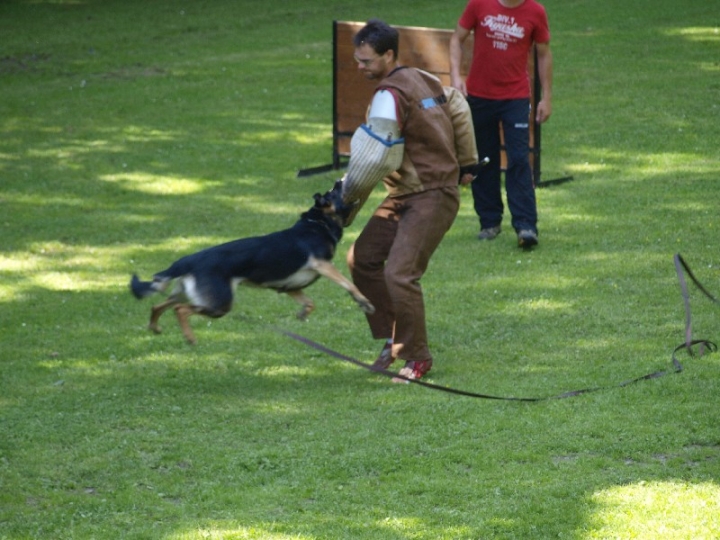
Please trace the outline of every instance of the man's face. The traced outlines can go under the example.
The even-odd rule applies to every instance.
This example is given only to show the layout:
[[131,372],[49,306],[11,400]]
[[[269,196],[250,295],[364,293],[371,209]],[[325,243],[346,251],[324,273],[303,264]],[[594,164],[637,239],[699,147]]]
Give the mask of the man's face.
[[383,78],[387,74],[388,68],[388,63],[393,51],[389,51],[379,56],[369,44],[363,44],[355,49],[354,59],[358,64],[358,69],[363,73],[366,78],[371,80]]

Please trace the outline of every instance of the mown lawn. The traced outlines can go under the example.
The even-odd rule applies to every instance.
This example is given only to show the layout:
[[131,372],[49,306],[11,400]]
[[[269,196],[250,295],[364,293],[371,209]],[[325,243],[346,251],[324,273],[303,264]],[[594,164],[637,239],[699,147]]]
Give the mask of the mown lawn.
[[[720,189],[720,16],[712,2],[566,2],[547,0],[555,64],[554,116],[543,130],[543,180],[572,175],[573,181],[538,190],[541,245],[531,252],[520,251],[507,231],[492,243],[480,244],[469,190],[464,191],[461,212],[423,279],[435,365],[428,382],[497,396],[544,397],[589,387],[609,387],[572,398],[531,403],[475,399],[396,384],[287,338],[275,329],[286,329],[365,362],[379,352],[356,305],[336,285],[322,280],[308,290],[318,309],[306,323],[295,320],[295,302],[264,290],[241,289],[233,313],[218,321],[195,320],[198,346],[188,347],[170,314],[159,337],[145,330],[151,302],[137,302],[126,289],[131,272],[146,278],[183,254],[219,242],[288,227],[343,171],[297,179],[297,170],[329,163],[331,157],[332,21],[381,17],[394,24],[452,28],[465,3],[306,0],[298,3],[196,0],[43,2],[6,0],[0,7],[0,539],[470,539],[711,539],[720,537],[720,367],[717,353],[691,357],[681,351],[684,372],[619,388],[622,381],[671,367],[671,351],[684,340],[685,315],[672,257],[679,252],[714,294],[720,294],[718,196]],[[720,310],[692,288],[693,337],[720,340]],[[344,236],[335,263],[347,275],[344,256],[369,212],[367,208]]]

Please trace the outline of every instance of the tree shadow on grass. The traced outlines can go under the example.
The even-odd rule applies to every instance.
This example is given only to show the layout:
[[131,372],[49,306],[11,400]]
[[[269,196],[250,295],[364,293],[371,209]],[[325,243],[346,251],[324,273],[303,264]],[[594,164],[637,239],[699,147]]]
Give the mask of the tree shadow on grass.
[[[320,184],[329,185],[328,179],[317,179],[293,186],[287,185],[288,168],[282,173],[282,166],[267,171],[239,166],[235,177],[225,168],[223,172],[202,170],[199,157],[209,151],[231,155],[245,152],[232,143],[225,143],[226,151],[214,145],[200,145],[179,163],[172,160],[184,152],[179,141],[157,141],[119,142],[124,148],[119,156],[108,150],[94,148],[91,141],[82,142],[90,155],[71,156],[72,167],[55,162],[54,158],[29,158],[6,181],[2,205],[27,227],[12,230],[11,239],[18,250],[33,242],[61,239],[69,243],[81,243],[91,236],[93,244],[151,240],[173,234],[196,234],[202,229],[233,236],[247,230],[265,213],[271,219],[267,227],[268,232],[288,214],[296,216],[310,206],[312,194]],[[123,163],[134,155],[142,162],[128,166]],[[156,156],[168,155],[166,163],[158,162]],[[277,197],[281,188],[287,196]],[[43,220],[35,219],[42,212]]]

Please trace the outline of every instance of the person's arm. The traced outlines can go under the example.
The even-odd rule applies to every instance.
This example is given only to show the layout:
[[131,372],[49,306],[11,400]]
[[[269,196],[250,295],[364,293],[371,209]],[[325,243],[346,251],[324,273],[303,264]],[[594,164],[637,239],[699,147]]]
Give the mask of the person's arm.
[[552,113],[552,94],[553,72],[553,61],[549,43],[537,43],[536,46],[538,67],[538,71],[541,87],[541,98],[537,105],[536,118],[536,123],[542,123],[548,120]]
[[460,166],[460,184],[469,184],[477,174],[478,156],[471,112],[466,98],[455,88],[446,86],[444,89],[454,133],[456,157]]
[[467,96],[467,91],[465,81],[462,77],[460,72],[462,63],[463,51],[463,43],[470,34],[470,30],[464,28],[458,24],[455,29],[450,39],[449,54],[450,66],[451,86],[461,91],[463,95]]

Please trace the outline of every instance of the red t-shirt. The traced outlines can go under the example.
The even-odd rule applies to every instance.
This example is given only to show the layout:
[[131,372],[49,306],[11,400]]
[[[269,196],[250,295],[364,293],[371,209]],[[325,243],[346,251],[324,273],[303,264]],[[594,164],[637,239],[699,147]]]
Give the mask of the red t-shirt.
[[546,11],[543,6],[534,0],[526,0],[519,6],[512,8],[504,7],[499,0],[470,0],[459,20],[459,26],[474,32],[473,56],[469,74],[466,80],[468,95],[490,99],[521,99],[530,97],[530,86],[528,74],[528,56],[533,43],[548,43],[551,39]]

